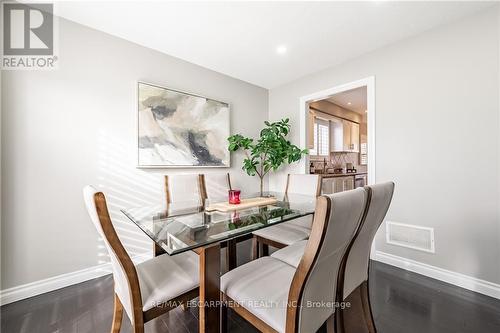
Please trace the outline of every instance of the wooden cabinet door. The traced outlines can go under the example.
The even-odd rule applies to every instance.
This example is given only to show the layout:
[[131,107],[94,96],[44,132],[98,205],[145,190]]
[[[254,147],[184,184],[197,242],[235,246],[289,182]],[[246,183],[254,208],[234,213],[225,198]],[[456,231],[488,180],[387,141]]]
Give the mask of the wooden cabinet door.
[[350,151],[354,152],[359,153],[360,143],[360,129],[359,124],[355,123],[351,123],[351,132],[350,147],[351,147]]
[[344,182],[343,178],[345,177],[335,177],[333,183],[333,193],[343,192],[344,190]]
[[322,194],[331,194],[335,193],[334,190],[334,179],[332,178],[324,178],[322,181]]
[[333,183],[333,193],[336,193],[350,190],[354,189],[354,176],[347,176],[343,177],[335,177]]
[[350,176],[348,177],[344,177],[344,191],[350,190],[354,189],[354,176]]

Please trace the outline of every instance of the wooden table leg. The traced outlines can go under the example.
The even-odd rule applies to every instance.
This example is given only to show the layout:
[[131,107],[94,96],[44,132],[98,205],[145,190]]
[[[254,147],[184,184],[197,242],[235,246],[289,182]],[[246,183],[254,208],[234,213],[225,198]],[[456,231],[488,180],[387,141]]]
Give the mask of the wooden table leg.
[[156,257],[160,255],[165,254],[166,252],[163,248],[159,246],[155,243],[154,242],[153,249],[153,256]]
[[257,237],[254,236],[252,239],[252,260],[254,260],[258,259],[259,255],[259,249],[260,245],[258,241]]
[[199,290],[200,294],[199,321],[199,332],[204,333],[219,333],[220,329],[220,252],[220,244],[215,244],[202,248],[199,254],[200,266],[199,264],[200,276],[200,286]]
[[237,263],[236,246],[237,243],[235,239],[232,239],[227,241],[226,255],[226,265],[227,271],[229,271],[237,267]]
[[269,256],[269,245],[264,243],[262,243],[262,245],[260,246],[262,246],[261,250],[263,250],[259,253],[262,253],[262,256]]

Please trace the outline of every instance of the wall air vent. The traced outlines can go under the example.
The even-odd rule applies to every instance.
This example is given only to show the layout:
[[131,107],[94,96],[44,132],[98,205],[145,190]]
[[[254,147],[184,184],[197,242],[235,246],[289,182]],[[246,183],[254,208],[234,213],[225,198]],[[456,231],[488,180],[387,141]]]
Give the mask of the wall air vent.
[[386,242],[389,244],[405,247],[426,252],[435,253],[434,238],[434,228],[418,226],[387,221],[386,224]]

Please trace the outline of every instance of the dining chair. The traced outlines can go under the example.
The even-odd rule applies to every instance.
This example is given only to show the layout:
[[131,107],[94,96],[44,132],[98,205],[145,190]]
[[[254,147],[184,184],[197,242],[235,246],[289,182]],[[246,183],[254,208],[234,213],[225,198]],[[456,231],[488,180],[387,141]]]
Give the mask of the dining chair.
[[369,330],[367,331],[371,333],[376,333],[376,328],[369,296],[369,273],[371,246],[377,231],[384,219],[391,203],[395,186],[393,182],[388,182],[370,186],[370,197],[368,202],[366,216],[363,223],[360,227],[348,252],[341,271],[342,276],[340,280],[343,286],[340,290],[339,299],[345,300],[351,302],[351,308],[336,312],[336,322],[339,332],[356,332]]
[[194,205],[203,206],[203,194],[205,190],[203,184],[203,176],[198,174],[179,174],[177,175],[165,175],[165,190],[167,206],[174,203],[180,208],[180,205],[184,205],[192,207]]
[[210,200],[223,200],[228,198],[228,191],[232,189],[230,175],[229,173],[209,173],[205,174],[200,175],[202,182],[203,197]]
[[199,295],[199,258],[194,252],[188,252],[173,256],[165,255],[159,256],[141,263],[135,266],[120,240],[110,218],[104,193],[97,191],[93,186],[86,186],[83,190],[85,204],[91,219],[106,247],[111,261],[114,283],[114,311],[111,332],[119,332],[122,323],[123,309],[131,321],[134,333],[144,333],[144,323],[180,305],[185,304]]
[[[201,210],[204,204],[204,193],[205,191],[203,181],[203,176],[199,174],[178,174],[174,175],[164,175],[166,206],[168,211],[170,206],[175,205],[175,209],[178,211],[186,210],[186,212],[196,209]],[[153,255],[156,256],[162,255],[166,252],[154,242],[153,247]]]
[[[269,246],[281,249],[296,242],[309,238],[313,216],[304,216],[278,225],[255,231],[253,234],[252,245],[252,254],[253,260],[261,256],[265,256],[269,254]],[[285,195],[302,195],[318,197],[321,193],[321,177],[318,175],[302,174],[288,174],[285,191]]]
[[257,259],[230,271],[221,277],[221,299],[224,305],[222,309],[222,328],[227,329],[227,307],[231,308],[262,332],[316,332],[326,320],[329,332],[334,332],[333,317],[335,306],[337,279],[344,255],[356,232],[364,212],[367,198],[367,189],[360,188],[355,190],[318,197],[311,232],[298,267],[294,267],[278,259],[268,256]]
[[[372,310],[369,298],[369,267],[371,246],[376,233],[384,219],[392,200],[394,185],[393,181],[365,187],[370,191],[362,223],[348,250],[340,271],[341,276],[338,290],[343,294],[338,296],[338,301],[347,300],[351,305],[350,309],[341,310],[336,313],[337,332],[343,332],[349,331],[358,332],[367,331],[371,333],[376,333],[376,327],[373,318]],[[305,251],[307,241],[301,241],[274,252],[271,256],[284,262],[297,268]]]

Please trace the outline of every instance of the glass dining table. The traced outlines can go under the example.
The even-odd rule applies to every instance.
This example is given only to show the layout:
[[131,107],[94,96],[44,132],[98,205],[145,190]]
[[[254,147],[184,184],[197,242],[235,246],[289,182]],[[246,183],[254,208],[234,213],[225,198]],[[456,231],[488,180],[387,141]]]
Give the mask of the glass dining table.
[[133,207],[121,210],[129,220],[139,227],[155,243],[155,255],[165,253],[172,256],[190,250],[194,251],[200,256],[200,266],[199,332],[219,332],[220,326],[219,320],[220,310],[219,296],[220,258],[220,248],[227,248],[227,263],[229,270],[236,265],[236,243],[241,240],[249,239],[253,231],[279,224],[314,213],[316,198],[297,194],[287,194],[276,192],[266,192],[262,197],[262,203],[256,206],[248,207],[248,202],[260,197],[260,193],[244,195],[241,205],[226,205],[227,197],[207,199],[203,202],[196,201],[171,203],[163,205],[156,205],[140,207]]

